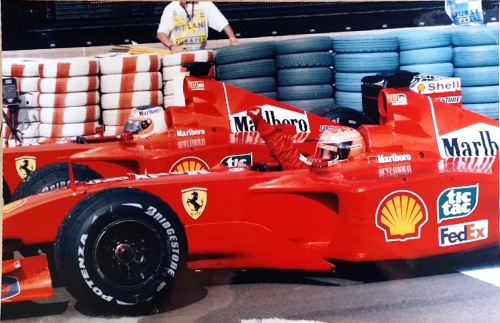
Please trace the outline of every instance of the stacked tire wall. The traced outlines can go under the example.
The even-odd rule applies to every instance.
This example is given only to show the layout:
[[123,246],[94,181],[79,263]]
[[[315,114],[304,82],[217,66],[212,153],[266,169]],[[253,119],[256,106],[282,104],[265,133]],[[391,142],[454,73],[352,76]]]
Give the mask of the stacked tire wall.
[[332,39],[334,53],[335,83],[336,89],[335,98],[336,104],[352,108],[358,111],[362,111],[361,81],[364,76],[370,75],[374,75],[381,72],[389,72],[398,70],[399,65],[398,44],[398,37],[388,34],[380,34],[378,35],[366,35],[335,37]]
[[426,75],[433,75],[447,77],[454,77],[454,70],[452,62],[452,49],[449,29],[439,29],[437,30],[411,30],[394,33],[398,36],[399,42],[399,66],[400,70],[405,70],[411,72],[417,72]]
[[330,38],[326,36],[319,36],[278,41],[275,44],[277,75],[277,96],[278,100],[305,110],[311,110],[315,108],[334,104],[333,73],[333,59]]
[[126,121],[132,109],[144,105],[148,105],[163,106],[163,96],[161,92],[162,82],[162,77],[160,72],[161,62],[160,56],[156,54],[143,54],[139,55],[125,55],[99,58],[101,69],[101,93],[102,120],[105,135],[113,135],[121,132]]
[[451,42],[453,46],[453,56],[454,76],[461,78],[463,107],[476,112],[498,119],[499,114],[499,30],[497,25],[486,26],[488,25],[460,27],[451,30]]
[[40,141],[49,138],[61,138],[89,135],[95,134],[95,129],[99,125],[100,109],[99,105],[100,99],[98,74],[99,70],[99,63],[96,59],[83,57],[66,60],[46,61],[39,65],[39,75],[38,88],[39,92],[38,101],[40,108]]
[[237,46],[229,46],[216,50],[215,54],[216,72],[215,74],[218,79],[226,83],[273,99],[277,99],[276,78],[275,47],[274,42],[242,44]]

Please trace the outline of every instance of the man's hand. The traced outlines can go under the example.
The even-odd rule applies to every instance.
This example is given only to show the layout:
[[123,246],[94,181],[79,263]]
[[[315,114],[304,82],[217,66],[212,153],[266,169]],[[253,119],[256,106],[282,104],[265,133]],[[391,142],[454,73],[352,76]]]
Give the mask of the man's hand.
[[259,107],[255,107],[257,108],[247,110],[247,115],[251,117],[255,125],[256,124],[259,123],[257,122],[263,119],[262,116],[262,112],[260,108]]
[[240,45],[240,42],[237,40],[239,39],[233,38],[229,40],[231,41],[229,42],[230,46],[235,46]]
[[182,45],[178,46],[176,46],[174,45],[171,50],[174,53],[184,52],[186,48],[186,47]]

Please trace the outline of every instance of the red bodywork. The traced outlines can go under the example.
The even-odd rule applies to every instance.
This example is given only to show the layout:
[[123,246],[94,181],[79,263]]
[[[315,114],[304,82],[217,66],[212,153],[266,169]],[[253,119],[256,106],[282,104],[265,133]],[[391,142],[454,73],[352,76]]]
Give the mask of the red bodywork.
[[268,162],[273,159],[268,150],[257,135],[251,120],[244,114],[247,109],[257,106],[268,106],[266,118],[273,123],[286,123],[295,125],[298,133],[296,140],[304,143],[305,149],[316,144],[308,139],[317,138],[321,125],[330,125],[334,123],[318,116],[270,99],[220,82],[210,78],[185,77],[184,92],[186,99],[186,107],[170,107],[166,109],[165,116],[168,127],[167,131],[142,140],[124,139],[120,140],[115,136],[87,136],[88,144],[79,144],[74,141],[65,141],[57,143],[45,143],[34,145],[7,147],[3,149],[3,163],[4,177],[11,193],[28,173],[44,165],[57,162],[66,162],[71,155],[75,162],[85,164],[105,177],[120,176],[127,173],[149,173],[169,171],[173,168],[182,167],[182,162],[189,167],[202,167],[206,169],[221,162],[224,158],[240,156],[240,161],[250,165],[252,158]]
[[[334,269],[334,260],[357,262],[427,257],[475,250],[499,245],[499,213],[498,152],[499,125],[497,121],[404,89],[382,89],[378,99],[381,125],[363,125],[358,129],[367,143],[367,153],[331,167],[281,171],[258,172],[245,167],[239,168],[216,167],[209,171],[193,171],[182,174],[163,173],[151,175],[133,175],[72,185],[67,189],[36,195],[6,205],[4,212],[4,247],[42,244],[54,241],[60,224],[68,211],[85,196],[111,187],[128,187],[140,189],[158,196],[172,208],[184,226],[187,236],[189,255],[188,269],[234,268],[263,268],[326,271]],[[185,209],[181,195],[183,190],[201,187],[206,191],[206,208],[195,220]]]

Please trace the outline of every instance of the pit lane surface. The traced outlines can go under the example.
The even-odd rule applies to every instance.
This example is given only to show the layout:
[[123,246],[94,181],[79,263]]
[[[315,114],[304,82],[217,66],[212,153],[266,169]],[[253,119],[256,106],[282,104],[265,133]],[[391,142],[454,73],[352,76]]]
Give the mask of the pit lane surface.
[[442,263],[425,265],[424,273],[414,273],[414,268],[400,265],[382,268],[389,280],[372,280],[370,274],[363,273],[365,281],[337,277],[329,275],[300,274],[277,271],[253,272],[210,271],[193,273],[169,304],[160,305],[160,313],[148,316],[117,316],[104,318],[87,308],[83,308],[61,287],[55,288],[55,297],[49,300],[2,305],[2,321],[21,322],[99,322],[103,321],[118,322],[236,322],[240,323],[309,322],[495,322],[500,316],[500,266],[497,260],[495,263],[481,266],[440,269]]

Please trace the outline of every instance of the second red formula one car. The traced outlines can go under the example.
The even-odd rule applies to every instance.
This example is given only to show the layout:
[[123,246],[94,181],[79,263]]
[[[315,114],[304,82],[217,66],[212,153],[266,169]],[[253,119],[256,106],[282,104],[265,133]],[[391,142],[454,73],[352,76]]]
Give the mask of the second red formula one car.
[[[181,271],[187,269],[238,268],[270,268],[328,272],[334,269],[336,260],[354,262],[418,258],[471,251],[498,246],[499,228],[498,138],[500,133],[497,121],[405,89],[381,89],[378,98],[379,125],[363,125],[358,129],[365,151],[356,156],[333,161],[329,167],[313,162],[307,168],[283,170],[275,163],[262,168],[217,166],[211,169],[172,173],[134,174],[70,185],[68,189],[31,196],[6,205],[4,209],[4,257],[14,250],[22,251],[30,246],[54,242],[56,270],[76,300],[114,306],[137,306],[169,291]],[[19,278],[13,269],[7,276],[13,285]],[[45,280],[40,279],[39,286],[43,289]],[[311,159],[315,154],[314,149],[310,151]]]

